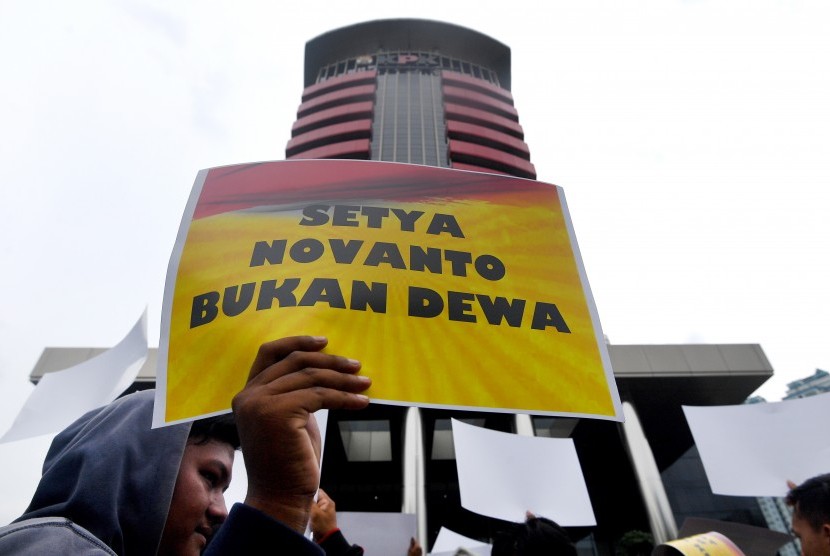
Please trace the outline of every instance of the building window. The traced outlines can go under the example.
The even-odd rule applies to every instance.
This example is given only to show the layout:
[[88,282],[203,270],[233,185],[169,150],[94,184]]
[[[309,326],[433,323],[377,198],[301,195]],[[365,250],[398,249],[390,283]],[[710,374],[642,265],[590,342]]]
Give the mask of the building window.
[[392,461],[390,424],[388,420],[350,420],[338,422],[341,437],[348,461],[353,462],[378,461]]
[[[436,419],[435,422],[431,454],[431,459],[436,460],[451,460],[455,459],[455,454],[451,423],[451,419]],[[458,420],[474,426],[484,427],[485,422],[485,418],[465,418]]]

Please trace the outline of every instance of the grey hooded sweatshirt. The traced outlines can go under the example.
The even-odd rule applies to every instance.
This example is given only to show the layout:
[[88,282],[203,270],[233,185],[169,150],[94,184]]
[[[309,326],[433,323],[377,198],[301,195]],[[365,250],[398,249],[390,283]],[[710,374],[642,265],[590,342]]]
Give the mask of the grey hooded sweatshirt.
[[[31,502],[24,514],[10,525],[0,528],[0,555],[74,556],[99,555],[148,556],[156,554],[164,527],[190,425],[186,423],[155,429],[151,429],[154,391],[150,390],[123,397],[109,405],[86,414],[59,434],[54,440],[44,462],[42,477]],[[318,547],[287,527],[252,508],[237,503],[205,554],[254,554],[261,553],[278,554],[321,554]]]

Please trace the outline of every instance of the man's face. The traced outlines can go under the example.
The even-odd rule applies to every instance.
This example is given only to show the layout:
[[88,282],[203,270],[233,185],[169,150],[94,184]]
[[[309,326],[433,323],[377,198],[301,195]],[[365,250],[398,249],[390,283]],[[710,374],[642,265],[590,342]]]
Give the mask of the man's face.
[[217,528],[228,517],[224,499],[224,492],[230,483],[234,454],[232,445],[216,440],[209,440],[203,443],[196,443],[190,439],[185,448],[158,554],[162,556],[196,556],[201,553]]
[[792,524],[792,529],[801,542],[803,556],[830,556],[830,524],[825,524],[817,530],[807,521],[800,517],[797,508],[793,515]]

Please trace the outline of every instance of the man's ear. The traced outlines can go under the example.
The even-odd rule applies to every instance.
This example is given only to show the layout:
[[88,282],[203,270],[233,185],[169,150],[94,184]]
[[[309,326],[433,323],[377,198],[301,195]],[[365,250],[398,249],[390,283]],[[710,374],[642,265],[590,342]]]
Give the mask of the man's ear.
[[830,523],[824,523],[820,529],[820,534],[825,546],[830,547]]

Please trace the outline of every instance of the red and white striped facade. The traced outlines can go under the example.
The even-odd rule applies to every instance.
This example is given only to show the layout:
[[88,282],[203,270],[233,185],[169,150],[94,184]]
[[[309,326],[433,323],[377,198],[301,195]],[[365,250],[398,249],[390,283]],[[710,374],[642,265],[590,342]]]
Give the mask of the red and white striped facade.
[[306,84],[286,152],[286,159],[358,159],[403,162],[503,174],[534,179],[536,175],[509,87],[510,77],[509,49],[491,38],[466,28],[433,21],[411,20],[386,20],[364,23],[329,32],[309,42],[306,47]]

